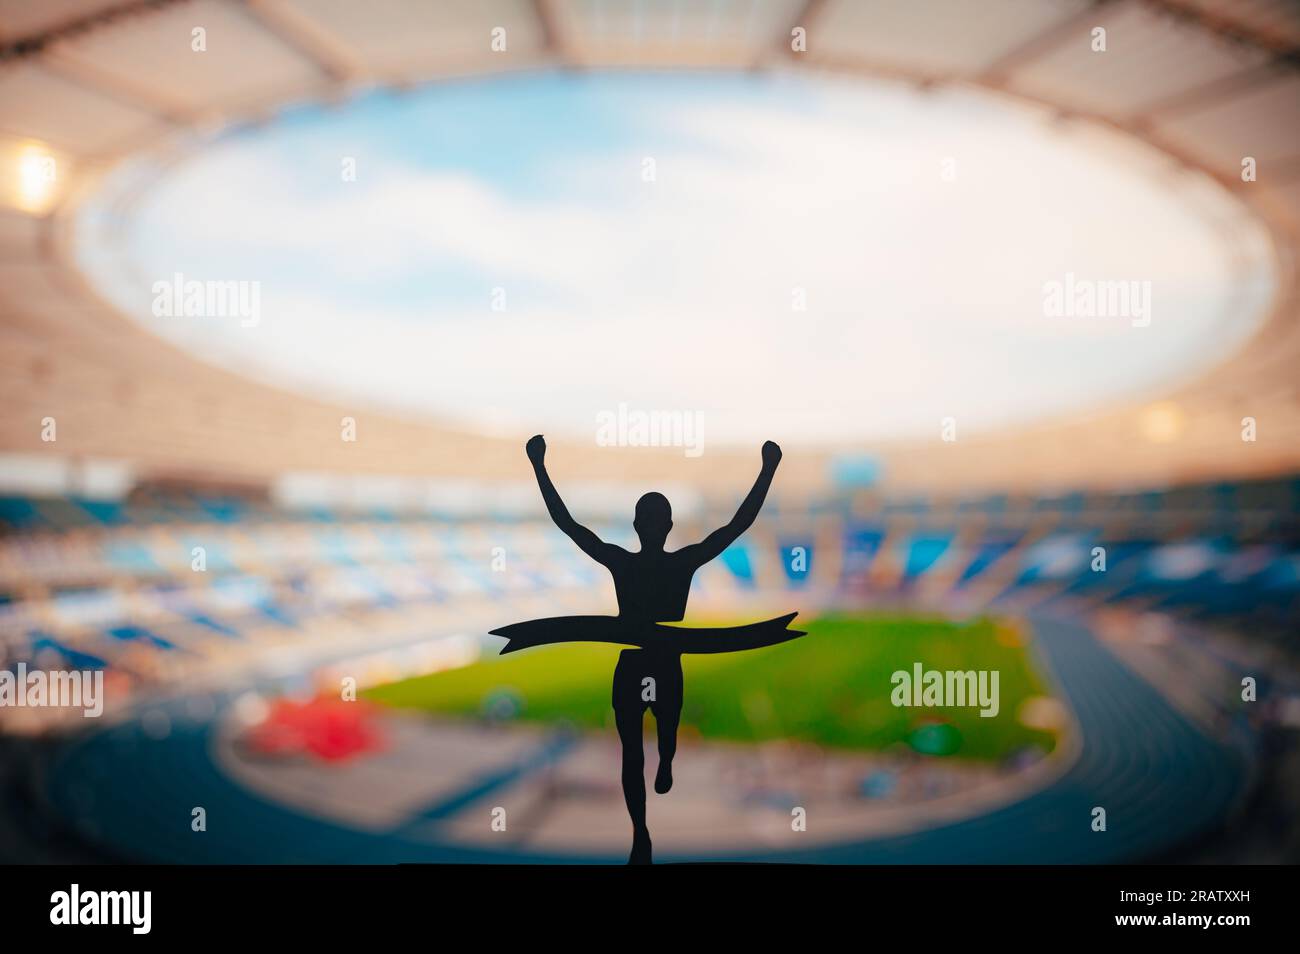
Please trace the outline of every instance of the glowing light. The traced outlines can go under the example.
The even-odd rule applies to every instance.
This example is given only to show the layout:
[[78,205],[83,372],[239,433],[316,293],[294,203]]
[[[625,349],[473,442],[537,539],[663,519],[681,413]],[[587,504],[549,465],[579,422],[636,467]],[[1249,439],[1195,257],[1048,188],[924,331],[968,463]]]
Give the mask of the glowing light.
[[18,208],[31,213],[45,212],[53,203],[56,196],[59,173],[59,162],[53,154],[38,144],[31,143],[21,146],[16,154],[17,175],[16,180],[17,185],[14,203]]
[[1142,412],[1140,425],[1143,435],[1152,443],[1170,443],[1181,437],[1185,429],[1185,416],[1179,406],[1171,402],[1162,402],[1150,406]]

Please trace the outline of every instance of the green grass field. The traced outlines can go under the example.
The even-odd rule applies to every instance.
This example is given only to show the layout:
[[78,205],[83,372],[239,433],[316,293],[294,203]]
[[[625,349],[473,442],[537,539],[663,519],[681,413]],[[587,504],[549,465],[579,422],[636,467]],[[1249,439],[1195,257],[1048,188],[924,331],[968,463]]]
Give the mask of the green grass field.
[[[872,750],[902,745],[927,753],[974,759],[1001,759],[1028,745],[1049,751],[1055,743],[1052,733],[1025,728],[1016,718],[1022,699],[1049,694],[1014,631],[987,618],[961,624],[938,618],[830,614],[806,625],[808,636],[774,647],[732,654],[683,656],[685,695],[681,735],[723,740],[758,741],[782,738],[812,742],[828,747]],[[611,677],[621,646],[575,643],[534,648],[504,657],[488,657],[474,665],[373,688],[364,696],[387,705],[462,716],[503,715],[529,721],[566,721],[581,727],[612,727]],[[981,718],[978,708],[895,707],[890,701],[892,672],[911,669],[916,661],[928,669],[999,670],[1001,710],[995,718]]]

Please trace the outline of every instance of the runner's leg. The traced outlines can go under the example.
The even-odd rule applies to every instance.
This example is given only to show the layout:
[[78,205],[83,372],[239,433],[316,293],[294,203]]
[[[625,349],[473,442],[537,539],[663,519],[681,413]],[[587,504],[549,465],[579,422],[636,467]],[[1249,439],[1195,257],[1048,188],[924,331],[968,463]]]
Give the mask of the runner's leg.
[[672,762],[676,750],[678,729],[680,718],[680,703],[673,711],[666,711],[666,706],[661,706],[655,714],[657,728],[659,763],[654,786],[656,793],[665,795],[671,788],[673,783],[672,774]]
[[646,797],[644,773],[643,730],[644,708],[637,704],[624,703],[615,707],[616,724],[622,747],[622,785],[626,805],[634,830],[634,841],[629,863],[650,863],[650,840],[646,822]]
[[656,720],[659,760],[654,787],[657,794],[666,794],[673,785],[672,762],[676,751],[678,730],[683,699],[683,682],[680,661],[680,657],[672,657],[664,660],[659,667],[659,683],[657,700],[650,706]]

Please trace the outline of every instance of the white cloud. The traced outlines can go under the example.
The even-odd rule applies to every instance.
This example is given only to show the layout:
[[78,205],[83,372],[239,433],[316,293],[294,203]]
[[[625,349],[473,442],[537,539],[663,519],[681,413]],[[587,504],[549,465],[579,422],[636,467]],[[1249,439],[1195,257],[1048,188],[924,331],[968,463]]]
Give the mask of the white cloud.
[[[515,196],[503,183],[467,170],[428,169],[371,159],[354,184],[306,185],[272,143],[232,143],[190,165],[164,186],[143,220],[144,273],[167,275],[176,261],[198,262],[215,276],[263,279],[265,321],[255,333],[216,324],[160,327],[208,355],[321,390],[347,389],[386,402],[520,428],[584,433],[597,411],[617,404],[703,411],[714,439],[752,440],[779,429],[786,440],[884,437],[931,429],[947,413],[990,427],[1140,390],[1223,353],[1228,276],[1214,226],[1143,172],[1128,172],[1015,114],[889,90],[865,93],[834,85],[810,100],[806,112],[702,100],[640,115],[657,166],[656,183],[639,179],[644,148],[625,141],[575,155],[554,195]],[[1054,322],[1042,315],[1042,285],[1068,271],[1083,277],[1150,280],[1156,288],[1156,321],[1143,330],[1122,322]],[[424,288],[437,316],[386,299],[386,285],[449,270],[490,276],[510,294],[508,313],[489,311],[489,287],[443,277]],[[341,308],[331,286],[340,279],[376,288],[374,307]],[[808,312],[791,311],[793,287],[807,289]],[[940,160],[957,159],[955,183],[940,177]],[[542,288],[545,301],[530,300],[523,288]]]

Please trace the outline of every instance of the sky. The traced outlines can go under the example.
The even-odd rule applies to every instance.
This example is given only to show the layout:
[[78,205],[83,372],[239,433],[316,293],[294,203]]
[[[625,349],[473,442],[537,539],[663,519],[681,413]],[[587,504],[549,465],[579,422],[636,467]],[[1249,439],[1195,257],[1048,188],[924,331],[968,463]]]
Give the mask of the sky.
[[[264,126],[228,132],[164,171],[148,171],[148,185],[128,207],[108,188],[83,225],[82,262],[116,303],[142,324],[209,360],[320,396],[423,413],[494,433],[593,437],[602,412],[628,409],[692,413],[709,443],[868,444],[892,438],[936,434],[947,416],[968,434],[1156,395],[1221,360],[1256,327],[1272,288],[1265,241],[1233,204],[1144,148],[1057,123],[977,92],[917,92],[900,86],[792,75],[541,73],[441,83],[402,94],[375,92],[334,108],[302,107]],[[180,272],[186,279],[259,282],[260,316],[255,328],[232,317],[155,316],[150,288]],[[1044,313],[1045,282],[1065,282],[1150,282],[1150,324],[1128,317],[1055,317]],[[355,159],[355,180],[342,175],[346,159]]]

